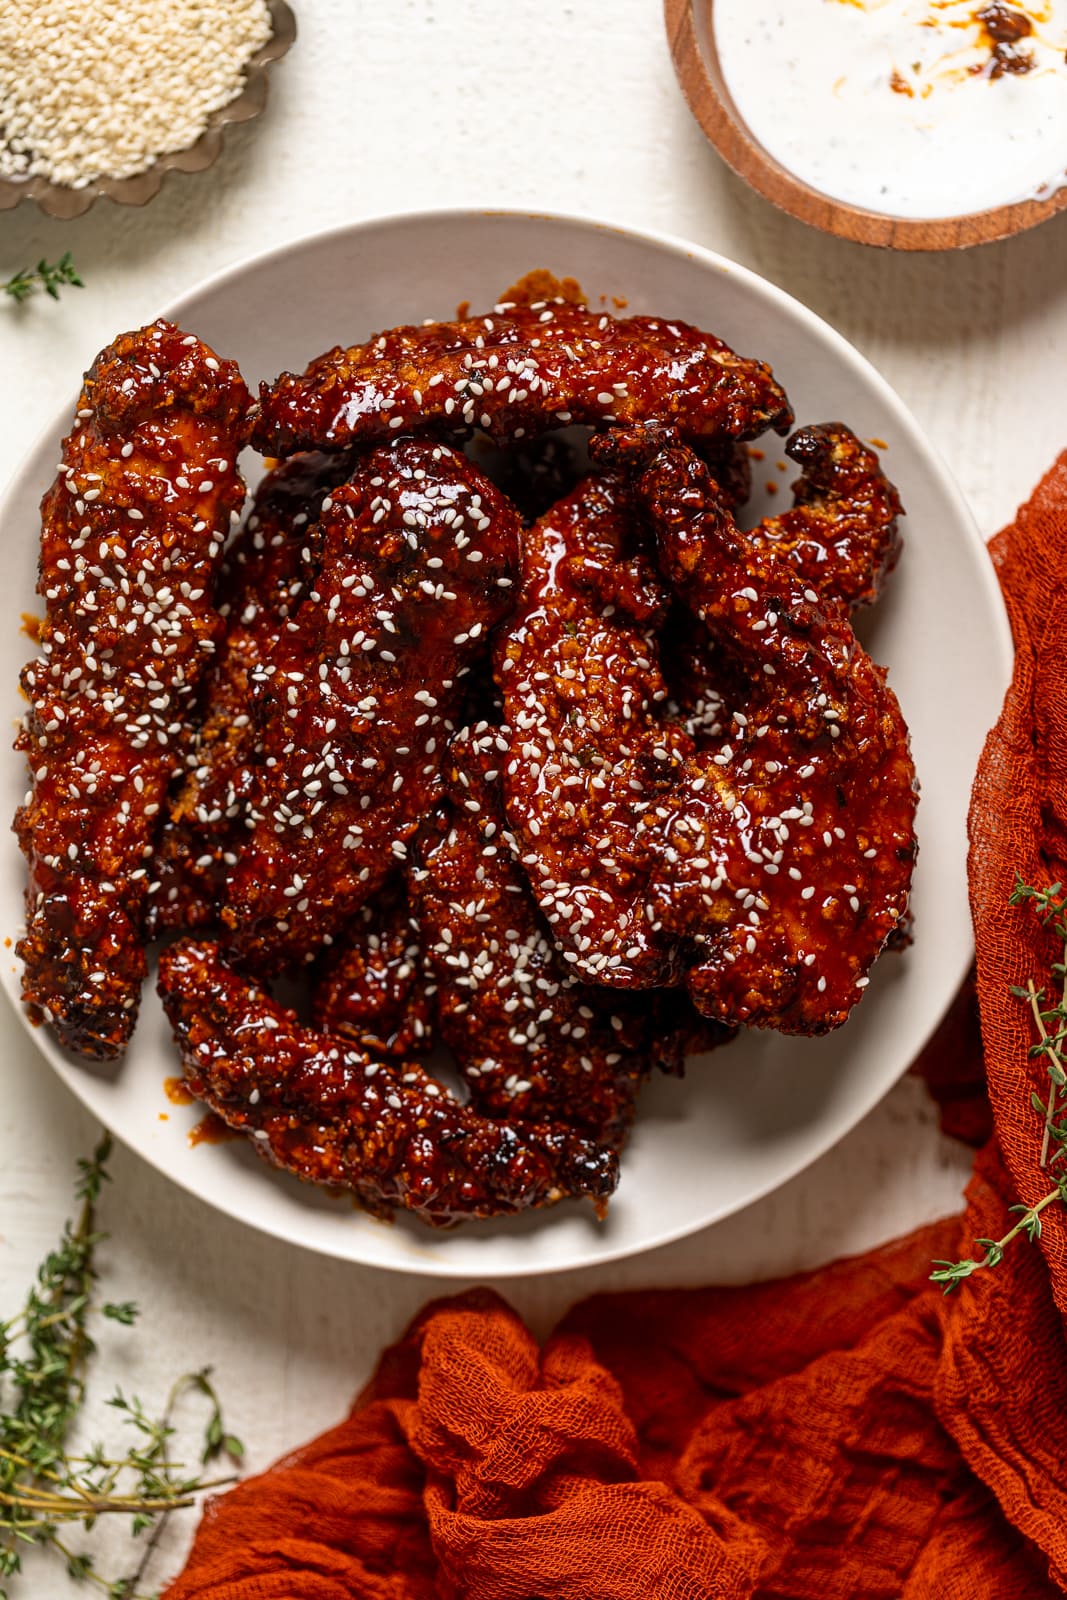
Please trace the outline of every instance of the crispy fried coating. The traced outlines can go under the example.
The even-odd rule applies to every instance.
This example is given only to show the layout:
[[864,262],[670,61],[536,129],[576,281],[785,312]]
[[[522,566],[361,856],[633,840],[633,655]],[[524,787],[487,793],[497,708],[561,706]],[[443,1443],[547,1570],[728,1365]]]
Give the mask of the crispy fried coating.
[[[875,452],[862,444],[843,423],[831,423],[801,428],[789,440],[785,451],[802,466],[793,486],[794,507],[779,516],[767,518],[743,534],[748,548],[771,551],[820,594],[855,608],[875,602],[898,560],[901,547],[898,519],[902,512],[897,491],[885,476]],[[664,674],[670,688],[671,707],[697,741],[722,735],[724,706],[738,691],[736,670],[692,612],[678,603],[661,633]],[[701,452],[727,504],[733,511],[738,504],[737,484],[712,453]]]
[[877,454],[861,442],[844,423],[836,422],[799,428],[786,444],[786,453],[802,467],[793,487],[793,508],[776,517],[765,519],[746,534],[750,545],[770,548],[820,594],[838,598],[853,608],[874,603],[899,559],[901,544],[898,519],[902,513],[899,495],[882,470]]
[[251,1135],[255,1150],[270,1163],[320,1185],[351,1190],[365,1208],[379,1215],[399,1207],[438,1227],[469,1217],[490,1217],[550,1204],[567,1196],[588,1196],[602,1208],[617,1181],[617,1156],[611,1148],[557,1125],[496,1123],[462,1106],[416,1063],[376,1060],[347,1042],[301,1027],[295,1016],[228,967],[217,946],[183,940],[162,952],[158,988],[180,1050],[188,1088],[232,1127]]
[[650,418],[675,426],[686,439],[719,436],[750,440],[770,428],[785,434],[793,421],[788,401],[765,363],[738,356],[719,339],[678,321],[646,316],[617,319],[558,298],[525,304],[504,301],[487,316],[392,329],[347,350],[337,347],[312,362],[303,374],[284,373],[271,385],[262,385],[253,441],[263,452],[284,455],[306,448],[344,448],[353,443],[387,439],[393,430],[465,436],[478,427],[499,443],[519,439],[569,424],[629,426]]
[[588,981],[626,988],[676,983],[681,971],[677,939],[655,927],[645,911],[651,867],[640,820],[660,795],[667,794],[693,745],[682,730],[656,715],[667,693],[658,665],[657,629],[666,611],[667,591],[640,551],[647,538],[639,524],[628,484],[617,474],[588,478],[523,535],[523,581],[515,610],[498,638],[494,665],[513,745],[503,778],[507,814],[538,903],[568,963]]
[[32,1016],[49,1021],[64,1047],[106,1060],[121,1055],[134,1024],[146,964],[142,944],[148,874],[168,784],[182,754],[198,685],[222,629],[213,596],[223,544],[245,494],[235,460],[245,440],[249,397],[234,362],[220,360],[200,340],[161,321],[121,337],[99,355],[87,375],[56,482],[43,499],[39,591],[47,600],[40,655],[23,670],[22,685],[31,704],[16,745],[27,753],[33,787],[14,824],[29,865],[26,934],[17,947],[23,961],[23,994]]
[[650,1069],[654,1052],[646,1017],[575,980],[553,942],[512,849],[499,789],[499,773],[511,747],[500,729],[480,723],[452,742],[448,797],[418,840],[411,890],[434,991],[438,1035],[453,1050],[475,1106],[480,1112],[512,1121],[558,1120],[618,1146],[630,1127],[638,1088]]
[[258,488],[249,515],[226,551],[218,588],[218,610],[226,620],[226,631],[204,681],[202,720],[187,758],[188,772],[172,801],[158,850],[149,911],[149,931],[154,935],[169,928],[193,929],[215,922],[227,871],[234,864],[244,838],[243,807],[251,786],[256,740],[249,709],[253,674],[270,660],[282,632],[296,612],[314,567],[309,541],[317,523],[323,498],[350,474],[350,459],[313,452],[294,456],[268,472]]
[[601,604],[603,594],[621,594],[632,560],[609,579],[610,545],[623,556],[633,507],[603,480],[585,485],[539,523],[527,543],[520,603],[497,651],[497,672],[514,738],[504,780],[507,813],[527,870],[567,961],[588,980],[613,985],[669,981],[682,973],[698,1009],[722,1023],[772,1026],[794,1032],[821,1032],[842,1022],[866,985],[868,969],[906,910],[914,846],[914,776],[900,707],[851,631],[843,601],[824,601],[790,565],[740,533],[708,470],[689,450],[642,436],[612,435],[610,453],[637,470],[636,496],[652,529],[664,578],[704,629],[728,667],[731,699],[721,707],[719,735],[701,740],[666,716],[656,640],[622,606]]
[[748,681],[747,694],[731,707],[718,753],[699,751],[686,761],[670,803],[656,806],[649,827],[650,846],[659,861],[648,906],[657,924],[687,940],[691,949],[687,986],[699,1010],[718,1019],[815,1034],[841,1024],[867,984],[869,968],[905,915],[914,856],[916,788],[907,732],[896,698],[852,631],[844,601],[821,598],[772,547],[754,547],[738,531],[705,467],[683,446],[669,444],[656,450],[638,479],[637,491],[656,536],[661,568],[677,593]]
[[518,516],[513,507],[465,458],[445,444],[410,439],[369,454],[321,512],[315,584],[266,663],[252,674],[257,763],[249,797],[247,839],[228,876],[223,916],[232,949],[242,960],[265,972],[309,958],[350,920],[406,857],[408,840],[441,796],[441,762],[470,667],[485,651],[487,634],[509,606],[517,563]]
[[320,961],[312,996],[312,1022],[318,1030],[356,1042],[370,1054],[401,1058],[427,1051],[433,1044],[432,986],[424,969],[419,925],[402,876],[362,909]]

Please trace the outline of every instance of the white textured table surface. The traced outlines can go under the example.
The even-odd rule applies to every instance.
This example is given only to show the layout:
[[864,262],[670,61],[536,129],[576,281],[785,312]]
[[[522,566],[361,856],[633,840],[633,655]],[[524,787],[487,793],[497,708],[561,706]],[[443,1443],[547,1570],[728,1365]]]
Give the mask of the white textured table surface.
[[[738,183],[704,142],[675,85],[657,0],[507,0],[295,0],[301,37],[274,79],[266,119],[231,132],[224,156],[207,176],[171,176],[163,193],[143,211],[101,205],[73,224],[50,223],[28,208],[0,216],[0,275],[71,248],[88,287],[60,301],[0,306],[0,482],[5,481],[100,345],[215,268],[318,228],[377,213],[446,204],[514,205],[592,213],[685,235],[756,269],[828,318],[883,370],[941,448],[987,534],[1006,519],[1067,440],[1062,374],[1067,363],[1067,218],[1001,246],[941,258],[881,255],[824,237],[780,215]],[[258,1467],[339,1416],[381,1347],[435,1290],[433,1281],[320,1261],[216,1215],[123,1150],[116,1153],[102,1221],[112,1235],[103,1255],[110,1297],[136,1297],[145,1309],[138,1334],[119,1333],[123,1383],[158,1401],[171,1374],[212,1360],[231,1420]],[[510,1284],[507,1295],[541,1332],[574,1298],[599,1288],[767,1277],[875,1243],[957,1206],[968,1157],[941,1137],[923,1089],[907,1080],[851,1136],[799,1179],[730,1222],[656,1253],[586,1275]],[[4,1060],[0,1116],[0,1314],[9,1309],[69,1208],[69,1174],[96,1131],[10,1018],[0,1013]]]

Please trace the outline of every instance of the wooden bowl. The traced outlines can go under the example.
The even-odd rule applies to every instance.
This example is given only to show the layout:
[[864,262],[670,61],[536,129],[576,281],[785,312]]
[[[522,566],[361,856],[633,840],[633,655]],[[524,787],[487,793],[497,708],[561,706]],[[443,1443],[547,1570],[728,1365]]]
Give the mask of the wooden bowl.
[[792,174],[756,141],[740,115],[723,78],[713,30],[713,0],[664,0],[665,21],[675,70],[694,116],[723,159],[756,191],[792,216],[833,235],[865,244],[912,251],[958,249],[1002,239],[1039,224],[1067,206],[1067,187],[1045,200],[1026,200],[966,215],[941,219],[909,219],[870,211],[823,194]]

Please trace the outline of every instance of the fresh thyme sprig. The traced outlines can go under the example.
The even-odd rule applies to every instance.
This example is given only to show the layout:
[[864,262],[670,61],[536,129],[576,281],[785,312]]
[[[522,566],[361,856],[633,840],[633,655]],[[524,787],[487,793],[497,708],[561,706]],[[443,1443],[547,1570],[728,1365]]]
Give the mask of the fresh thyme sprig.
[[1018,876],[1008,903],[1014,906],[1030,903],[1045,928],[1054,935],[1061,947],[1061,957],[1051,965],[1052,986],[1050,994],[1029,979],[1025,986],[1011,986],[1011,994],[1029,1006],[1038,1036],[1028,1051],[1030,1059],[1044,1058],[1049,1080],[1047,1101],[1035,1091],[1030,1095],[1034,1109],[1044,1118],[1040,1165],[1044,1169],[1054,1169],[1054,1186],[1033,1206],[1016,1205],[1009,1209],[1020,1219],[1000,1240],[978,1239],[974,1242],[985,1251],[979,1258],[935,1262],[931,1280],[943,1285],[946,1294],[977,1271],[998,1266],[1008,1246],[1023,1233],[1032,1244],[1042,1236],[1042,1214],[1057,1200],[1067,1208],[1067,1101],[1062,1094],[1067,1085],[1067,899],[1062,882],[1040,889],[1027,884]]
[[[117,1390],[108,1403],[120,1412],[135,1436],[127,1447],[110,1453],[96,1443],[83,1454],[68,1452],[67,1440],[85,1399],[85,1369],[95,1347],[89,1330],[96,1277],[93,1251],[104,1236],[95,1230],[95,1211],[107,1174],[111,1140],[104,1137],[90,1159],[80,1161],[75,1194],[82,1204],[76,1222],[66,1222],[59,1245],[44,1259],[21,1311],[0,1325],[0,1600],[8,1600],[7,1581],[19,1574],[23,1546],[47,1546],[62,1558],[71,1579],[92,1582],[112,1600],[147,1600],[138,1588],[166,1517],[177,1508],[193,1505],[200,1491],[232,1481],[232,1477],[207,1478],[201,1468],[224,1453],[236,1462],[244,1452],[240,1441],[227,1431],[208,1368],[178,1377],[161,1416],[154,1419],[138,1399]],[[100,1574],[89,1552],[73,1549],[61,1532],[69,1524],[89,1531],[101,1515],[128,1514],[135,1538],[151,1530],[134,1571],[113,1579]],[[168,1455],[177,1403],[192,1392],[210,1404],[199,1468],[191,1469]],[[99,1313],[121,1326],[133,1326],[139,1313],[135,1302],[103,1303]]]
[[22,302],[41,289],[52,299],[59,299],[61,288],[66,286],[85,287],[75,268],[71,252],[67,251],[53,264],[42,258],[33,269],[24,269],[0,284],[0,290],[18,303]]

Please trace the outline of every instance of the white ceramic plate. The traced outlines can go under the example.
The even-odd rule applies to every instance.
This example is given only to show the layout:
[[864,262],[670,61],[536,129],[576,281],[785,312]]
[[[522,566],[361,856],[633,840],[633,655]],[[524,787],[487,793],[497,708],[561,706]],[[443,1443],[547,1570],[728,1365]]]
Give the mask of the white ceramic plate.
[[[956,989],[972,953],[965,876],[965,823],[971,779],[986,731],[998,713],[1011,664],[1010,636],[992,569],[962,497],[908,412],[871,365],[815,315],[748,271],[683,242],[561,216],[443,211],[388,218],[321,234],[227,270],[164,310],[240,364],[250,384],[392,324],[453,315],[460,301],[484,308],[534,266],[577,277],[590,297],[622,298],[630,309],[681,317],[718,333],[739,351],[769,359],[803,422],[845,418],[862,437],[885,441],[884,460],[907,505],[906,552],[886,598],[863,625],[872,653],[887,664],[911,729],[922,790],[913,949],[881,960],[867,995],[845,1028],[821,1041],[754,1033],[690,1068],[686,1080],[653,1082],[644,1095],[617,1194],[603,1225],[580,1205],[437,1235],[407,1218],[387,1226],[265,1167],[243,1142],[191,1147],[187,1137],[199,1111],[168,1104],[162,1080],[179,1070],[164,1018],[151,991],[127,1059],[113,1067],[92,1066],[66,1057],[42,1029],[32,1036],[60,1076],[105,1125],[165,1173],[223,1211],[267,1232],[336,1257],[443,1276],[500,1277],[579,1267],[649,1249],[727,1216],[789,1179],[840,1139],[885,1094],[923,1046]],[[19,613],[35,610],[37,502],[53,473],[68,411],[34,450],[0,508],[7,618],[0,649],[0,680],[12,720],[20,714],[16,678],[28,648]],[[16,938],[22,915],[23,862],[11,835],[0,856],[0,934]],[[757,474],[757,513],[783,502],[764,493],[768,477],[784,488],[780,441],[772,439]],[[12,755],[3,764],[2,810],[10,816],[26,785],[21,760]],[[18,1008],[16,962],[1,962],[6,989]]]

